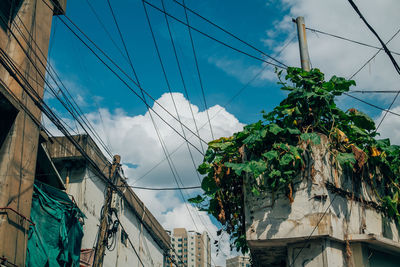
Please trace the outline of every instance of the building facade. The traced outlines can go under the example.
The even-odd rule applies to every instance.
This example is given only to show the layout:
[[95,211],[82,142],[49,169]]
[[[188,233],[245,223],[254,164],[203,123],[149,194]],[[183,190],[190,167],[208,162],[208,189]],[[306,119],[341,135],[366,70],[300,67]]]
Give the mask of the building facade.
[[[162,267],[171,246],[169,236],[160,224],[128,185],[119,171],[116,175],[115,184],[121,189],[118,193],[114,191],[111,203],[111,211],[109,215],[109,228],[110,233],[103,261],[103,266],[147,266]],[[92,266],[99,229],[101,216],[108,184],[107,182],[110,164],[92,139],[86,135],[78,135],[73,137],[96,164],[96,168],[82,156],[72,143],[65,137],[56,137],[46,144],[50,155],[66,187],[66,192],[72,196],[77,205],[86,216],[83,227],[84,235],[82,241],[81,266]]]
[[[179,266],[196,267],[207,267],[211,266],[211,251],[210,238],[206,232],[200,233],[193,231],[188,231],[184,228],[175,228],[172,232],[168,230],[169,236],[170,234],[171,245],[173,249],[170,253],[171,257],[176,260]],[[172,262],[167,258],[166,265],[168,266],[172,266]]]
[[249,256],[237,256],[229,259],[226,259],[226,267],[251,267],[250,260]]
[[1,0],[0,5],[0,157],[0,239],[0,256],[1,262],[15,266],[25,266],[29,223],[26,220],[30,218],[36,171],[38,154],[41,153],[41,143],[46,137],[41,130],[41,114],[40,103],[43,98],[44,86],[44,78],[46,70],[47,55],[53,15],[59,15],[64,12],[66,5],[66,0]]
[[355,174],[350,170],[338,169],[332,160],[329,150],[330,144],[326,136],[321,135],[321,143],[310,147],[309,154],[312,159],[301,174],[293,179],[293,200],[291,204],[285,192],[272,193],[264,192],[259,196],[255,196],[250,193],[245,195],[246,236],[252,258],[252,264],[257,267],[270,266],[294,267],[309,266],[333,267],[344,266],[399,266],[400,258],[400,234],[398,223],[381,210],[376,194],[379,189],[373,189],[359,173]]

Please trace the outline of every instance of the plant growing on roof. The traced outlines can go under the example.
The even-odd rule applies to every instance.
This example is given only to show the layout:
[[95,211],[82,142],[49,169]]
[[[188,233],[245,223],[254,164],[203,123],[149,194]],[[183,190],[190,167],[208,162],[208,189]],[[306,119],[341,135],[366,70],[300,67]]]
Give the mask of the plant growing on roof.
[[[263,119],[255,123],[245,126],[243,130],[230,137],[224,137],[210,142],[202,164],[197,168],[200,174],[205,175],[202,182],[203,194],[189,200],[201,209],[213,215],[224,227],[217,232],[219,236],[224,229],[231,237],[231,249],[236,248],[244,253],[248,251],[246,242],[244,218],[243,180],[245,176],[253,177],[253,181],[248,185],[253,194],[257,196],[261,192],[284,191],[292,203],[293,190],[292,181],[305,166],[304,157],[309,144],[320,144],[320,133],[328,136],[330,143],[330,150],[337,164],[349,168],[355,172],[368,174],[368,182],[381,193],[379,197],[383,208],[390,216],[400,219],[399,193],[400,165],[400,146],[391,145],[388,139],[376,140],[377,133],[374,122],[369,116],[355,109],[350,109],[345,112],[336,106],[334,99],[349,90],[350,86],[355,85],[354,81],[334,76],[328,81],[324,81],[324,74],[317,69],[306,72],[301,69],[289,67],[283,80],[281,71],[277,72],[281,89],[289,92],[288,96],[272,111],[268,113],[262,112]],[[377,179],[376,171],[378,168],[382,178]]]

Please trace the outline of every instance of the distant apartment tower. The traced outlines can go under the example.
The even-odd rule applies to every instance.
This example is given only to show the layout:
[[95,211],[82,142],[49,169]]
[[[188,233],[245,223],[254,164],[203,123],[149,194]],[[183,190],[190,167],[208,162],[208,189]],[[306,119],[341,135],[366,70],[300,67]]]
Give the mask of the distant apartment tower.
[[[210,238],[206,232],[200,233],[193,231],[188,231],[184,228],[176,228],[172,231],[167,231],[170,236],[171,240],[171,244],[174,251],[169,252],[171,256],[179,266],[196,267],[211,267],[211,251]],[[166,261],[166,266],[174,266],[168,258]]]
[[249,267],[251,266],[250,262],[250,258],[247,256],[238,256],[228,259],[226,259],[226,267]]

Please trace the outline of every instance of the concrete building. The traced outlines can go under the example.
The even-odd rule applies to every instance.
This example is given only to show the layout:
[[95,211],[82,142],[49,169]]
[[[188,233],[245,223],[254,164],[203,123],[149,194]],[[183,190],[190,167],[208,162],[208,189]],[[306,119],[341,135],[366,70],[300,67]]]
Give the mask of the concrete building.
[[328,142],[326,136],[321,136],[321,144],[312,146],[311,155],[302,174],[294,179],[293,204],[284,193],[267,192],[257,197],[251,194],[245,194],[246,237],[251,253],[254,266],[290,266],[294,267],[307,266],[335,267],[346,266],[399,266],[400,260],[400,240],[399,229],[395,222],[383,213],[374,190],[358,175],[350,171],[343,171],[332,163],[330,154],[328,150]]
[[[175,260],[177,261],[179,266],[196,267],[207,267],[211,266],[211,250],[210,239],[207,232],[200,233],[193,231],[188,231],[184,228],[176,228],[171,231],[167,231],[170,236],[172,248],[176,251],[170,253]],[[171,261],[167,259],[166,264],[168,267],[172,265]]]
[[[94,161],[99,168],[94,168],[76,149],[65,137],[56,137],[46,144],[50,155],[58,170],[68,193],[73,196],[76,203],[87,218],[84,220],[81,261],[81,266],[91,266],[94,255],[94,246],[97,240],[99,225],[107,184],[104,179],[108,179],[110,164],[90,137],[86,135],[79,135],[73,137]],[[128,185],[121,174],[117,174],[117,183],[124,195],[114,194],[111,203],[111,208],[115,213],[110,217],[111,225],[116,226],[113,235],[109,238],[108,247],[105,254],[103,266],[116,266],[120,267],[127,266],[147,266],[162,267],[170,248],[170,238],[163,228]],[[103,170],[103,173],[99,173],[98,169]]]
[[41,134],[41,110],[36,103],[43,98],[44,82],[40,77],[45,74],[48,47],[53,15],[58,15],[64,12],[66,4],[66,0],[1,0],[0,5],[0,133],[0,239],[0,261],[16,266],[24,266],[26,255],[27,233],[28,224],[24,218],[30,218],[31,208],[38,154],[41,147],[40,142],[45,141],[45,134]]
[[226,259],[226,267],[250,267],[250,260],[249,256],[238,256],[228,259]]

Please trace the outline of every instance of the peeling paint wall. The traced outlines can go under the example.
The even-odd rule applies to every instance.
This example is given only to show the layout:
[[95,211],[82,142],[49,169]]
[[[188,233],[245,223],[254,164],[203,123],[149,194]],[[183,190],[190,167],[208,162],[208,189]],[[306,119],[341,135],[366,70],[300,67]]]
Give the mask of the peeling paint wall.
[[[377,209],[378,202],[371,188],[358,177],[350,172],[344,173],[333,166],[330,154],[326,148],[327,144],[326,137],[322,136],[322,145],[312,145],[312,150],[306,170],[294,179],[294,202],[290,203],[289,199],[284,193],[268,192],[256,197],[250,193],[245,195],[246,236],[251,250],[263,267],[269,264],[280,264],[281,261],[290,262],[291,253],[296,250],[295,243],[304,245],[306,239],[317,240],[313,243],[314,249],[308,249],[304,248],[299,257],[306,257],[292,266],[303,266],[300,263],[316,253],[313,261],[304,266],[345,266],[342,261],[346,256],[344,245],[348,239],[350,248],[353,242],[367,243],[379,247],[388,244],[393,254],[400,250],[400,242],[399,230],[394,222]],[[340,261],[338,265],[332,263]],[[319,265],[322,259],[324,264]]]
[[[82,242],[82,249],[90,249],[95,245],[97,235],[101,209],[104,203],[104,193],[106,189],[104,182],[98,177],[89,168],[80,168],[73,171],[69,172],[69,183],[67,186],[67,193],[73,195],[78,206],[86,216],[85,223],[83,227],[84,235]],[[142,227],[139,220],[124,200],[119,199],[119,210],[118,212],[120,220],[134,246],[145,266],[163,267],[163,251],[156,243],[146,228]],[[104,258],[104,267],[119,266],[141,266],[137,256],[128,241],[125,246],[121,241],[121,227],[119,227],[116,237],[117,242],[113,251],[106,250],[106,254]],[[62,173],[64,179],[67,172],[65,169]],[[141,241],[139,245],[139,238]]]

